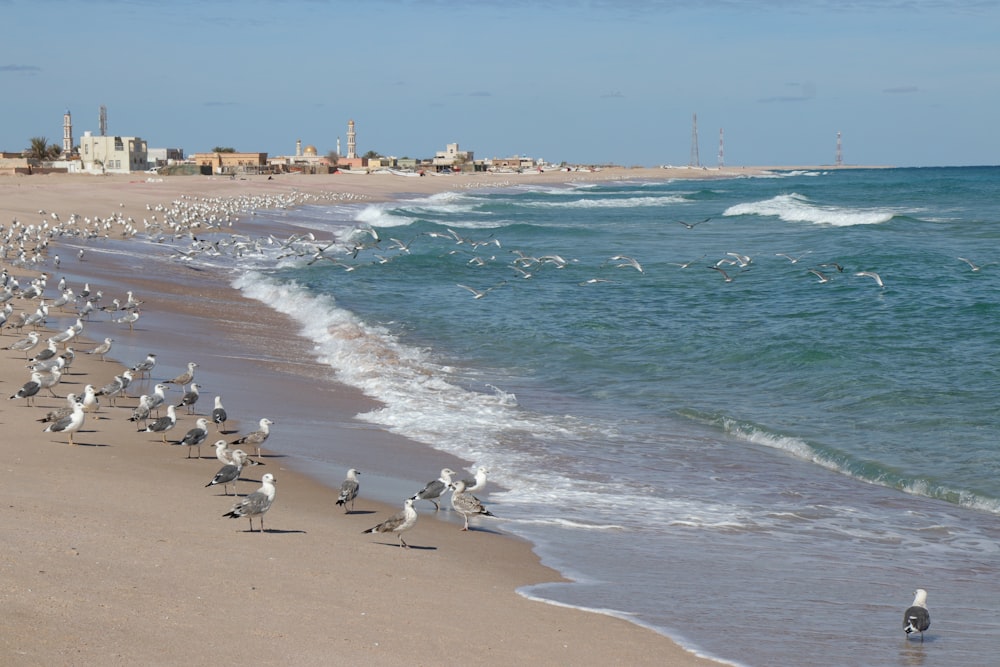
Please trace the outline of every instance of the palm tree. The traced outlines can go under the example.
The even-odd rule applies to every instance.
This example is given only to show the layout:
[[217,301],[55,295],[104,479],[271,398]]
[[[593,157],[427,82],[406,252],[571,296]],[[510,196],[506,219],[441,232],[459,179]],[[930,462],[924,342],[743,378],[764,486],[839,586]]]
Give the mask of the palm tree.
[[57,158],[62,152],[62,148],[55,144],[49,144],[47,138],[43,137],[32,137],[30,140],[30,146],[24,153],[25,158],[34,159],[40,161],[48,161]]

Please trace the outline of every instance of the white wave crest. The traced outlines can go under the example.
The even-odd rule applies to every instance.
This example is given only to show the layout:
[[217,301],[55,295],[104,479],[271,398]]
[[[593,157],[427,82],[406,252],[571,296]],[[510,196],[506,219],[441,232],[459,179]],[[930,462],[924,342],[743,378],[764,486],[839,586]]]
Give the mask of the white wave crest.
[[898,212],[886,208],[870,209],[858,209],[818,205],[811,202],[805,196],[795,193],[776,196],[767,200],[737,204],[726,209],[723,216],[755,215],[776,217],[788,222],[806,222],[820,225],[847,226],[878,224],[890,221]]

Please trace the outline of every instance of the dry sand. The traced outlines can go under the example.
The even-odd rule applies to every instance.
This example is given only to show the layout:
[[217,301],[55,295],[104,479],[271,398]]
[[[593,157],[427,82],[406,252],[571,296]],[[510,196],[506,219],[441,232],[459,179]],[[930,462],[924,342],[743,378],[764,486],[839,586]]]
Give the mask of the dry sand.
[[[5,665],[347,664],[388,664],[711,665],[656,633],[618,618],[531,601],[515,593],[518,587],[560,578],[539,563],[529,544],[501,532],[503,525],[478,523],[479,530],[460,532],[456,520],[434,520],[426,503],[419,506],[422,518],[406,538],[412,549],[398,548],[395,536],[360,534],[400,508],[366,500],[364,480],[356,511],[346,516],[335,504],[337,490],[305,473],[302,463],[271,455],[264,466],[245,469],[239,494],[255,490],[264,471],[277,477],[277,497],[264,522],[266,532],[248,532],[248,521],[222,518],[236,499],[206,485],[221,465],[212,457],[213,429],[199,459],[186,459],[187,448],[162,445],[160,435],[137,432],[128,418],[138,392],[149,392],[149,383],[133,386],[130,397],[90,415],[71,447],[63,434],[46,433],[38,419],[87,385],[104,386],[124,365],[80,353],[52,397],[43,389],[32,408],[23,399],[7,400],[28,378],[24,352],[0,349],[0,415],[4,480],[0,662]],[[115,211],[139,221],[151,215],[145,206],[185,196],[226,198],[265,193],[351,193],[378,201],[402,194],[512,185],[529,178],[559,183],[585,179],[654,178],[719,175],[715,172],[631,170],[522,176],[492,175],[410,178],[383,176],[286,176],[267,178],[34,176],[0,178],[0,225],[54,223],[51,214],[107,217]],[[162,285],[155,302],[143,305],[159,317],[157,326],[120,327],[116,335],[136,348],[156,349],[171,321],[198,322],[207,330],[209,313],[183,300],[188,284]],[[273,358],[230,360],[203,352],[200,372],[211,373],[212,393],[248,392],[246,364],[255,364],[253,373],[269,372],[272,387],[288,381]],[[287,333],[288,322],[273,314],[252,337],[224,314],[218,327],[235,347],[253,349],[256,341]],[[321,403],[297,409],[356,414],[369,399],[329,382]],[[215,316],[247,308],[240,294],[222,284],[203,289]],[[23,286],[43,269],[51,275],[47,296],[54,296],[58,272],[50,265],[6,264]],[[179,410],[180,421],[167,440],[179,440],[196,419]],[[53,331],[67,326],[75,318],[68,312],[50,315]],[[371,429],[362,435],[392,449],[392,436]],[[4,348],[23,336],[5,327],[0,344]],[[86,327],[74,350],[90,349],[94,342]],[[227,427],[245,433],[256,425],[247,417]],[[195,408],[203,415],[211,411],[211,396],[204,395]],[[285,406],[270,403],[274,420],[281,423]],[[14,298],[15,310],[33,309],[35,303]],[[50,259],[61,247],[56,237],[46,252]],[[135,276],[139,295],[154,293]],[[171,368],[180,369],[188,359],[175,358]],[[414,492],[427,479],[411,480]],[[154,378],[174,377],[159,369]]]

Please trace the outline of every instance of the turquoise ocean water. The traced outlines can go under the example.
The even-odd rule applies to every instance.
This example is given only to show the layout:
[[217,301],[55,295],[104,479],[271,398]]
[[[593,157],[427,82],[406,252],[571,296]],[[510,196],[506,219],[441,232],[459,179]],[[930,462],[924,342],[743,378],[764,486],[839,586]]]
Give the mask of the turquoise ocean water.
[[[339,242],[317,260],[273,248],[240,261],[236,284],[248,295],[295,317],[335,376],[380,400],[383,406],[359,419],[409,437],[428,452],[427,480],[436,475],[432,452],[441,450],[490,468],[495,489],[483,497],[502,521],[491,525],[531,539],[544,560],[574,581],[522,590],[528,596],[620,615],[663,632],[695,651],[743,665],[993,665],[1000,654],[1000,452],[996,398],[1000,390],[1000,168],[928,168],[794,172],[726,180],[540,185],[525,177],[505,185],[382,204],[319,205],[257,214],[263,222],[291,221]],[[928,590],[933,625],[924,642],[903,639],[901,614],[918,586]]]

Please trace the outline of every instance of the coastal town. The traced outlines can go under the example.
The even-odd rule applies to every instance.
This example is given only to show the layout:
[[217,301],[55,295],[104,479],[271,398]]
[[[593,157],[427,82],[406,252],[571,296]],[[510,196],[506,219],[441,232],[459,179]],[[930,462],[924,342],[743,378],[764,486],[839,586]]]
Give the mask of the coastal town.
[[430,157],[400,157],[383,155],[373,150],[359,153],[355,120],[348,120],[346,132],[346,151],[342,150],[340,136],[336,140],[336,148],[325,153],[299,139],[294,141],[294,150],[286,155],[270,155],[266,152],[238,150],[232,147],[217,146],[189,154],[179,147],[152,147],[147,140],[139,136],[113,134],[108,131],[106,107],[101,106],[97,133],[87,129],[76,141],[72,113],[67,109],[63,117],[61,144],[50,144],[45,137],[33,137],[29,148],[23,151],[0,151],[0,175],[53,173],[118,174],[153,172],[168,175],[249,175],[293,173],[312,174],[389,172],[420,176],[429,172],[440,173],[476,172],[519,173],[526,171],[571,171],[594,168],[548,163],[544,160],[523,156],[476,158],[473,151],[462,150],[456,141]]

